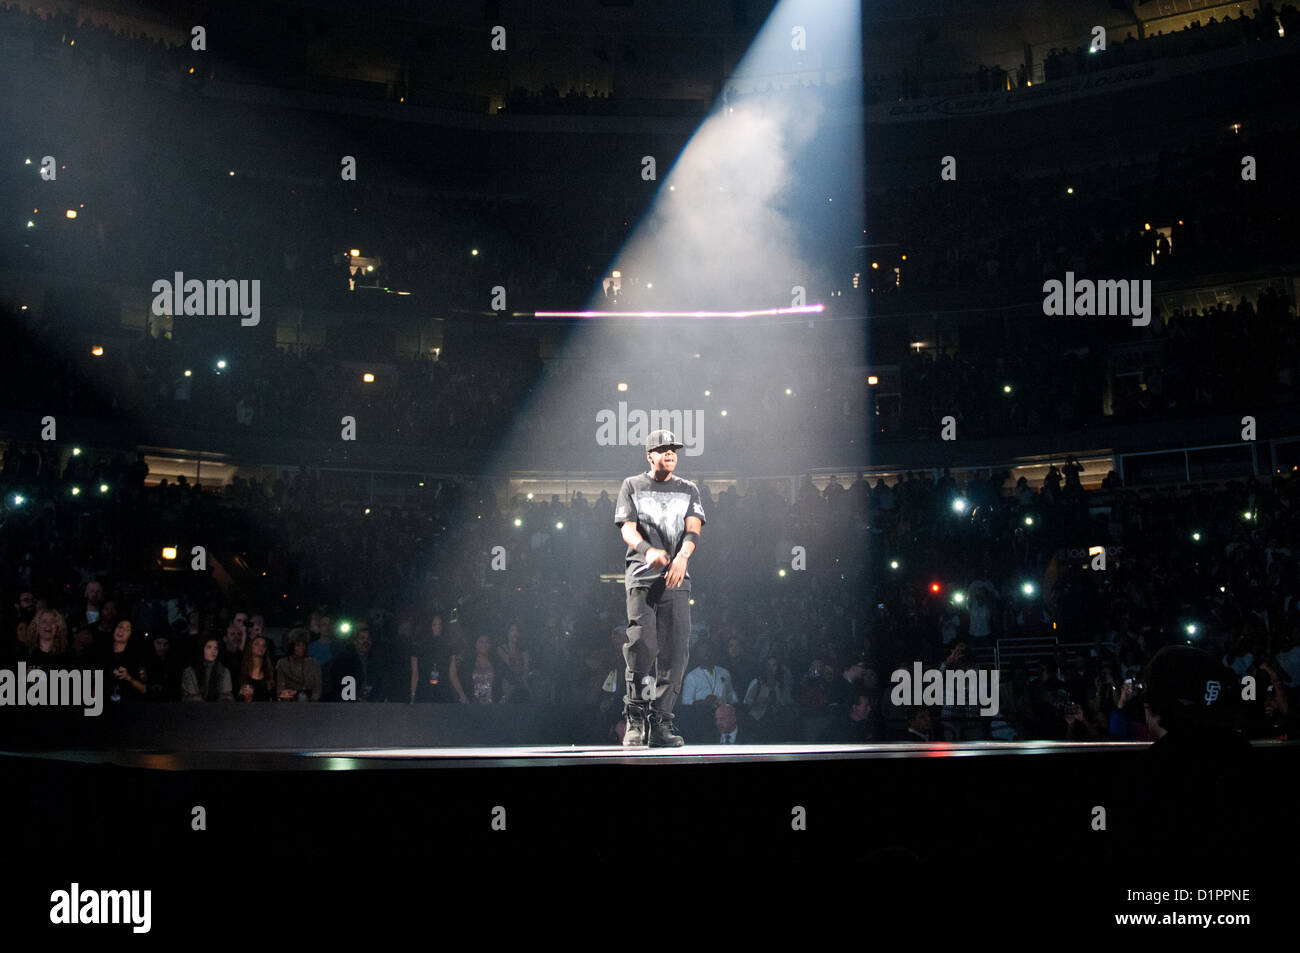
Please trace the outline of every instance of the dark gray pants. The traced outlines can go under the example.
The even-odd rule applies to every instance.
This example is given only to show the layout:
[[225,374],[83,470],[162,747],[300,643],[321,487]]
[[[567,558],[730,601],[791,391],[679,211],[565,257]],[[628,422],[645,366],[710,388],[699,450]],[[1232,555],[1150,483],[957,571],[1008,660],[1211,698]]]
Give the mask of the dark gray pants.
[[690,590],[668,589],[660,579],[648,588],[633,588],[627,594],[628,640],[623,649],[627,669],[628,703],[647,705],[665,715],[670,715],[681,690],[688,654],[690,630]]

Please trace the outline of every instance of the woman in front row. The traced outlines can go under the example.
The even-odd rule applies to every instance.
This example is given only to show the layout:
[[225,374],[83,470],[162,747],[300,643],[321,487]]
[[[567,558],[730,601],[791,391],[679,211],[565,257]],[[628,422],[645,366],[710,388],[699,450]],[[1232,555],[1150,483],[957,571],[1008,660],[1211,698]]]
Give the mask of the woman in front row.
[[257,636],[250,641],[248,651],[244,658],[240,678],[239,700],[256,702],[276,700],[276,679],[268,657],[268,642],[264,636]]
[[514,691],[514,684],[506,679],[504,684],[492,656],[490,638],[481,634],[476,640],[474,654],[465,653],[452,656],[449,674],[453,689],[460,703],[495,703],[509,701]]
[[210,636],[203,642],[202,659],[197,665],[186,668],[182,676],[182,701],[233,701],[231,676],[229,670],[218,661],[222,641],[215,636]]

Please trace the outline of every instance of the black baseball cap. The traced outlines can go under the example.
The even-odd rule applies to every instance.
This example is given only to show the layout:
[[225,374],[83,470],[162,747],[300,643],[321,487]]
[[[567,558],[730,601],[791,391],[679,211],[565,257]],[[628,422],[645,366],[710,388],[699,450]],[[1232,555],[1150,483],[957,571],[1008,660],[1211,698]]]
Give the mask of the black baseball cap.
[[1234,672],[1203,650],[1190,646],[1169,645],[1162,648],[1152,657],[1143,674],[1147,706],[1161,717],[1161,725],[1168,730],[1181,727],[1202,728],[1231,726],[1239,702],[1240,682]]
[[650,433],[647,439],[645,448],[647,452],[671,448],[675,450],[681,448],[685,445],[678,441],[673,433],[667,430],[657,430]]

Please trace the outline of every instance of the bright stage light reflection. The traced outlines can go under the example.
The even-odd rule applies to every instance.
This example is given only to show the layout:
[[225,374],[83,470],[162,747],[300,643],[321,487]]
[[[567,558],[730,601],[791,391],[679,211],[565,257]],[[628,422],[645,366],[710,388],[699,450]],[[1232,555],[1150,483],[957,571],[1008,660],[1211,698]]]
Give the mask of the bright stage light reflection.
[[748,317],[822,313],[825,308],[822,304],[785,308],[738,311],[700,311],[678,312],[646,311],[537,311],[533,316],[537,318],[594,318],[598,317],[667,318],[741,318]]

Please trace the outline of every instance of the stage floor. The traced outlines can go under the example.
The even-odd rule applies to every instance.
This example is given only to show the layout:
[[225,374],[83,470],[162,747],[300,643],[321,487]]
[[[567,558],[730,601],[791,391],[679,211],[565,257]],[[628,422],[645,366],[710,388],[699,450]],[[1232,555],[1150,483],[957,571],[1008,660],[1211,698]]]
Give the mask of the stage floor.
[[[546,887],[548,910],[604,904],[621,911],[629,844],[697,901],[734,889],[734,910],[754,910],[751,871],[762,871],[787,899],[793,889],[804,909],[847,909],[894,889],[878,916],[894,915],[898,892],[933,907],[931,884],[957,883],[962,902],[1004,911],[1012,900],[1017,924],[1035,909],[1051,913],[1049,927],[1088,916],[1097,923],[1132,908],[1123,890],[1203,885],[1251,889],[1252,910],[1287,910],[1285,898],[1254,892],[1290,882],[1259,865],[1258,844],[1286,820],[1284,800],[1260,804],[1258,784],[1205,783],[1150,796],[1151,744],[1141,743],[995,742],[852,745],[689,745],[671,750],[598,745],[249,747],[235,742],[199,750],[115,747],[0,753],[0,809],[14,819],[5,848],[23,861],[38,906],[70,882],[70,858],[82,884],[144,884],[157,891],[155,910],[173,919],[177,936],[192,928],[193,897],[247,879],[249,831],[270,831],[270,845],[298,871],[332,870],[344,858],[349,893],[363,911],[395,902],[422,912],[435,896],[455,908],[481,900],[486,885],[529,882],[527,897]],[[1300,743],[1254,743],[1248,779],[1275,779],[1283,791],[1298,774]],[[210,862],[174,865],[169,858],[210,851]],[[629,840],[646,804],[653,804],[653,822]],[[706,845],[717,863],[695,864],[697,845]],[[40,875],[32,874],[32,857],[47,862]]]
[[324,771],[452,767],[550,767],[580,764],[710,764],[879,759],[983,758],[1028,755],[1094,754],[1148,748],[1145,742],[1030,742],[905,743],[861,745],[689,745],[678,748],[625,748],[617,746],[428,747],[296,750],[286,749],[247,749],[186,751],[80,750],[37,752],[0,752],[0,756],[32,758],[82,764],[106,764],[163,771]]

